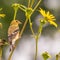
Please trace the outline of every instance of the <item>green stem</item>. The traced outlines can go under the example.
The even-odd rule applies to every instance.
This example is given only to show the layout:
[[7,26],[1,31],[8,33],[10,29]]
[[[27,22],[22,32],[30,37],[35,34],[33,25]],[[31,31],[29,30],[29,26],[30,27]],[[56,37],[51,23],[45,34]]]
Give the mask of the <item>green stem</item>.
[[29,17],[29,22],[31,31],[35,39],[35,34],[32,27],[32,23],[30,18]]
[[[20,37],[21,37],[27,24],[28,20],[26,17],[26,20],[20,33]],[[9,58],[8,56],[8,60],[11,60],[12,55],[16,47],[15,47],[10,53]],[[16,42],[16,46],[17,46],[18,39]]]
[[32,0],[31,4],[31,8],[33,6],[34,2],[34,0]]
[[8,58],[8,60],[11,60],[12,55],[14,51],[14,49],[13,49],[10,54]]
[[28,18],[26,18],[26,20],[20,33],[20,37],[21,37],[27,24],[28,20]]
[[13,20],[17,19],[16,18],[17,10],[19,9],[15,9],[14,17]]
[[36,41],[36,49],[35,60],[37,60],[38,50],[38,40],[41,35],[42,30],[42,26],[40,24],[38,31],[38,32],[35,39]]
[[58,55],[56,55],[56,60],[58,60]]
[[43,0],[39,0],[37,4],[34,8],[32,13],[30,14],[32,15],[41,2]]
[[25,12],[25,9],[24,9],[20,7],[19,7],[21,10]]
[[36,37],[34,32],[35,31],[33,31],[31,19],[29,17],[30,28],[33,35],[36,41],[36,51],[35,56],[35,60],[37,60],[38,48],[38,34]]
[[37,35],[38,37],[38,39],[41,35],[42,29],[42,25],[40,24]]
[[26,12],[26,8],[27,9],[25,6],[21,4],[19,7],[22,11]]
[[0,47],[0,60],[2,60],[2,47]]
[[28,0],[28,7],[30,7],[30,0]]
[[28,8],[27,7],[21,4],[20,6],[24,9]]
[[36,51],[35,56],[35,60],[37,60],[38,50],[38,39],[36,39]]
[[46,60],[48,59],[43,59]]

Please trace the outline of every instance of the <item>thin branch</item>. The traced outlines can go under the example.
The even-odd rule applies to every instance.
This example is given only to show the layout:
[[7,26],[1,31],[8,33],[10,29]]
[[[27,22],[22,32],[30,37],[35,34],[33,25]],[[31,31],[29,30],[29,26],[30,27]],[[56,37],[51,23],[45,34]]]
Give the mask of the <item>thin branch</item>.
[[32,0],[31,4],[31,8],[33,6],[34,2],[34,0]]
[[19,9],[15,9],[14,17],[13,20],[17,19],[16,18],[17,10]]
[[26,20],[20,33],[20,35],[21,37],[23,33],[28,21],[27,17]]
[[37,8],[41,2],[43,0],[39,0],[37,4],[33,10],[34,11],[30,14],[32,15]]
[[29,17],[29,22],[31,31],[35,39],[35,34],[32,27],[32,23],[30,18]]
[[30,7],[30,0],[28,0],[28,7]]
[[36,41],[36,49],[35,60],[37,60],[38,48],[38,40],[41,35],[42,29],[42,25],[40,25],[38,31],[38,32],[35,39]]

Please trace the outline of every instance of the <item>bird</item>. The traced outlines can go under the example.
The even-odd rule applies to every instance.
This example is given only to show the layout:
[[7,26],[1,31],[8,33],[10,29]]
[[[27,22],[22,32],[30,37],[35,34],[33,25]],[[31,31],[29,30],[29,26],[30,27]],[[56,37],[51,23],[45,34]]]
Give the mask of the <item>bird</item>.
[[21,24],[21,22],[17,20],[12,20],[12,22],[11,22],[9,27],[8,30],[8,41],[10,45],[10,51],[15,48],[15,43],[19,38],[20,31],[19,28],[19,24]]

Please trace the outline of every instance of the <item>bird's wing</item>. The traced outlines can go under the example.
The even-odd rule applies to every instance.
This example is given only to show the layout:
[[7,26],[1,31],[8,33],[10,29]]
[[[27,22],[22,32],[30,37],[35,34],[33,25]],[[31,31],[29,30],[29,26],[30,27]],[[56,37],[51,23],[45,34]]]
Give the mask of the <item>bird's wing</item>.
[[19,26],[18,26],[12,25],[14,26],[10,26],[8,30],[8,39],[10,42],[15,38],[18,33],[19,35]]

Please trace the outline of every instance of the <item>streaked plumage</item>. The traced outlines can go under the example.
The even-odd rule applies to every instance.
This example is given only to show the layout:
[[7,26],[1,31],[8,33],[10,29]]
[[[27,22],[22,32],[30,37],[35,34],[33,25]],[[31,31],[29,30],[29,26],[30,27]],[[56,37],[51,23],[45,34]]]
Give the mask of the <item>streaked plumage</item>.
[[8,29],[8,40],[10,44],[11,48],[10,49],[14,48],[15,47],[15,43],[16,41],[19,37],[19,31],[20,33],[19,28],[19,24],[20,24],[22,23],[17,20],[13,20],[10,25]]

